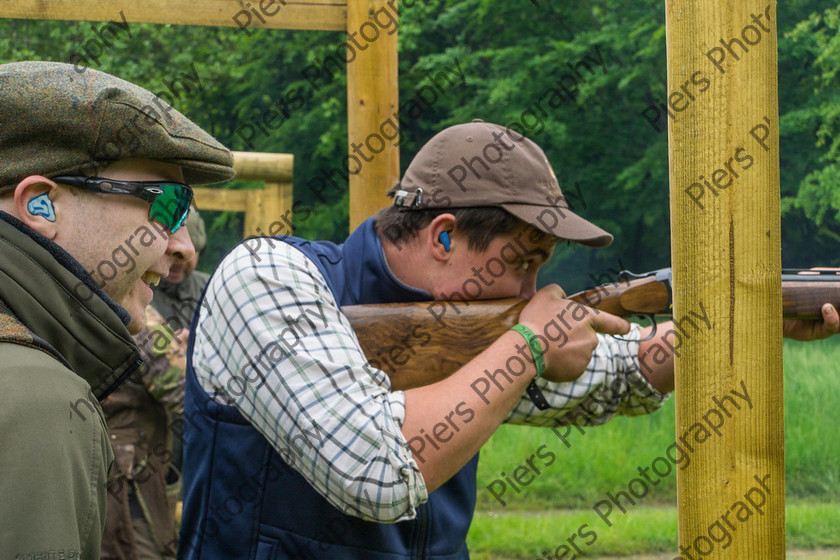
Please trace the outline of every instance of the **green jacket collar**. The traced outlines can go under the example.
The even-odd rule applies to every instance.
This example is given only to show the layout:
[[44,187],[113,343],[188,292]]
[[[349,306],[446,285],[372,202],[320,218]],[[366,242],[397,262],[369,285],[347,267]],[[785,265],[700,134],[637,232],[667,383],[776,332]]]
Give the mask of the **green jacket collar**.
[[[126,327],[130,319],[128,313],[105,294],[95,283],[76,260],[59,246],[31,229],[9,214],[0,212],[0,306],[4,307],[33,334],[39,347],[55,356],[89,384],[94,395],[101,401],[140,365],[140,354]],[[14,337],[8,337],[6,341],[21,343]]]

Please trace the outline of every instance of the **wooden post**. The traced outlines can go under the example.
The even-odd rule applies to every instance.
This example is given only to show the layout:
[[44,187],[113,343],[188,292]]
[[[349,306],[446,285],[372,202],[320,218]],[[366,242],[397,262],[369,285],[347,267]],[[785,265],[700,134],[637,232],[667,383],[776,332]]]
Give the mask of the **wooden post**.
[[243,237],[263,235],[291,235],[293,221],[292,206],[292,183],[275,183],[265,182],[264,189],[239,191],[246,193],[245,217],[243,229]]
[[[701,558],[710,554],[716,559],[785,558],[784,489],[784,434],[781,335],[780,230],[776,18],[775,3],[768,0],[666,0],[668,67],[668,105],[675,319],[681,320],[682,350],[676,361],[677,441],[690,463],[678,473],[679,535],[681,557]],[[733,539],[727,549],[712,538],[725,529]],[[760,507],[750,506],[749,497],[755,502],[766,500]],[[707,423],[721,424],[715,433]],[[699,317],[708,316],[709,329]]]
[[264,189],[241,191],[246,193],[245,219],[242,236],[290,234],[292,226],[293,184],[293,156],[289,154],[277,154],[246,152],[234,152],[234,167],[239,179],[264,181]]
[[[359,224],[389,202],[384,193],[399,179],[399,148],[385,138],[385,148],[380,153],[372,153],[380,148],[379,140],[374,138],[368,143],[368,137],[372,135],[383,138],[380,132],[382,124],[389,118],[393,119],[398,109],[398,81],[397,32],[390,36],[382,30],[376,40],[370,43],[367,50],[355,52],[355,59],[347,61],[348,121],[348,165],[350,197],[350,231],[354,230]],[[380,9],[391,10],[386,0],[347,0],[347,33],[359,32],[365,25],[367,31],[377,27],[372,17]],[[357,154],[354,145],[361,145],[362,155]]]

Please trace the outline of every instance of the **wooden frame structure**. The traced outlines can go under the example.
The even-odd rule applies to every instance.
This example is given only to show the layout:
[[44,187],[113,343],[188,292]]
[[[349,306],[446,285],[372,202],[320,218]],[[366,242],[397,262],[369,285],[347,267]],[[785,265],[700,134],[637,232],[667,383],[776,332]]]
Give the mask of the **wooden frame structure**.
[[[0,18],[88,21],[108,21],[121,10],[129,23],[147,23],[210,26],[241,27],[233,17],[240,13],[240,22],[248,15],[248,29],[332,30],[355,33],[366,23],[370,23],[378,10],[396,8],[396,1],[376,0],[262,0],[251,2],[240,0],[148,0],[132,2],[118,2],[114,0],[6,0],[0,6]],[[357,53],[347,64],[348,118],[348,155],[353,142],[362,142],[398,109],[397,33],[383,33],[364,50]],[[382,152],[349,177],[351,230],[387,203],[383,193],[399,179],[399,148],[387,143]],[[261,229],[268,227],[270,220]]]
[[238,179],[264,181],[263,188],[257,189],[238,190],[201,187],[194,187],[197,208],[201,210],[234,211],[246,213],[242,237],[263,235],[290,234],[291,228],[293,197],[293,155],[250,152],[233,152],[235,169]]

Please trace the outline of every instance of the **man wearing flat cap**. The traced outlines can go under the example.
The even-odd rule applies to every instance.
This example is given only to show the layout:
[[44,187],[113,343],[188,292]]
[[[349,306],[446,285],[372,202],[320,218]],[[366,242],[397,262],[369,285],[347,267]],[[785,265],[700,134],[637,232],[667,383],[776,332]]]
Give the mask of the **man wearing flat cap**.
[[[99,402],[140,367],[139,353],[131,337],[146,324],[145,308],[153,295],[150,287],[166,276],[174,263],[189,260],[195,253],[184,225],[192,198],[191,184],[220,182],[233,177],[231,153],[178,111],[161,112],[152,93],[105,73],[89,70],[80,75],[72,65],[43,62],[0,64],[0,291],[0,526],[0,558],[98,558],[105,516],[106,482],[113,455]],[[139,472],[143,457],[136,457]]]

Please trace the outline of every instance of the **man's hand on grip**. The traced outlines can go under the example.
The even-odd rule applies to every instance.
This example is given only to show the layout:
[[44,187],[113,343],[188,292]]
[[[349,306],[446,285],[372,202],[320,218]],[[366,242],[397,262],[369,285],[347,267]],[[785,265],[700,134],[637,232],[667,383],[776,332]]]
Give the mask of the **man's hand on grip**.
[[547,342],[549,346],[544,352],[546,367],[543,377],[552,381],[574,381],[581,375],[591,360],[592,354],[598,343],[596,333],[609,334],[626,334],[631,326],[626,320],[611,314],[591,308],[568,299],[564,291],[558,285],[550,285],[538,291],[522,311],[519,321],[540,337],[543,345]]

